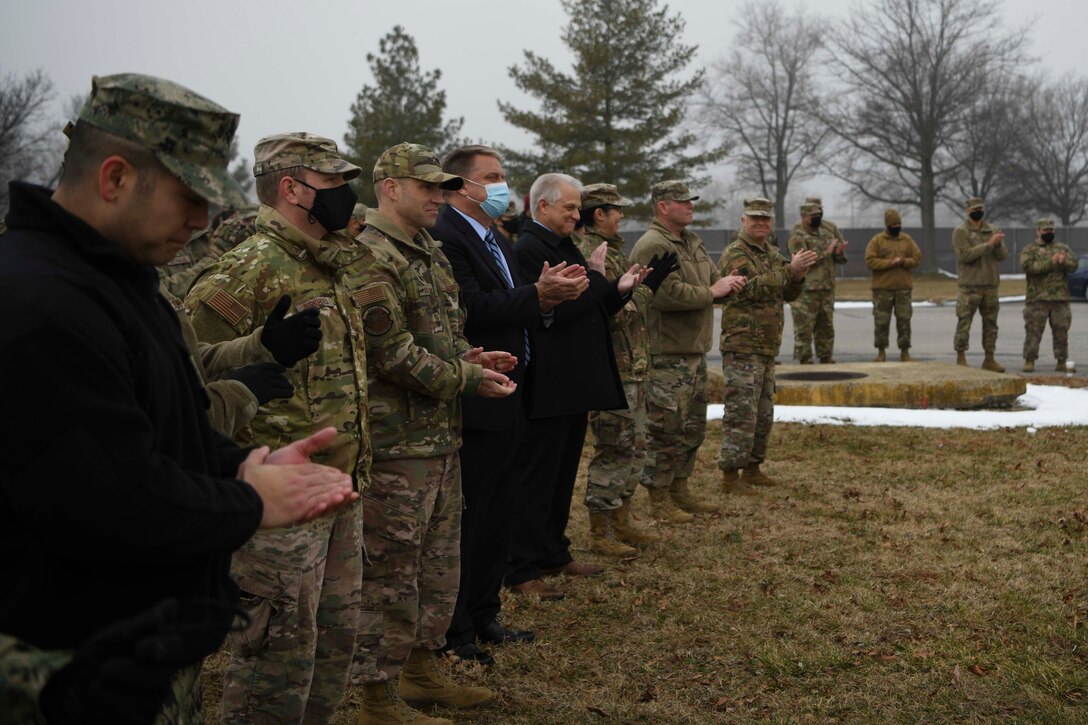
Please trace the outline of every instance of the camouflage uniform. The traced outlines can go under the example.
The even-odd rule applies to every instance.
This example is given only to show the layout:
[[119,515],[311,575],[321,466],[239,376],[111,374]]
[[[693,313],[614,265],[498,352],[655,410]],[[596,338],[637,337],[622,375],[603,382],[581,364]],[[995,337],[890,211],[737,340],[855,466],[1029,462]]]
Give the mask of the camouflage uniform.
[[[647,397],[648,452],[641,483],[650,488],[669,487],[675,479],[689,478],[693,472],[697,452],[705,437],[707,398],[706,353],[711,347],[714,310],[714,299],[710,287],[720,277],[699,235],[686,229],[678,237],[655,218],[648,230],[636,243],[631,255],[632,262],[647,265],[653,256],[676,252],[679,269],[664,280],[648,309],[648,326],[651,356]],[[653,202],[666,199],[697,200],[681,181],[665,181],[654,185]]]
[[[998,330],[997,320],[999,311],[998,292],[999,277],[998,262],[1007,258],[1008,251],[1003,240],[995,247],[990,247],[985,244],[999,230],[983,219],[977,227],[971,223],[960,224],[954,231],[952,241],[958,263],[957,325],[954,338],[954,349],[958,352],[965,352],[969,347],[970,330],[975,312],[979,311],[982,318],[982,342],[984,351],[991,354],[995,352]],[[984,206],[981,198],[972,198],[967,201],[967,211]]]
[[[320,308],[322,342],[318,352],[285,371],[296,392],[292,398],[271,400],[235,438],[241,445],[269,445],[274,449],[329,425],[338,429],[334,443],[311,459],[351,474],[359,491],[366,489],[371,455],[367,425],[366,360],[359,294],[374,256],[365,246],[337,232],[316,240],[297,229],[272,207],[260,206],[254,236],[227,253],[194,285],[185,302],[200,340],[213,343],[249,335],[262,325],[282,295],[290,295],[295,310]],[[339,508],[335,514],[292,527],[260,532],[235,555],[231,570],[242,591],[242,606],[251,621],[231,637],[233,653],[224,677],[223,722],[279,722],[328,721],[344,696],[359,616],[363,508],[359,502]],[[340,159],[333,141],[306,134],[290,134],[263,138],[257,145],[255,174],[301,165],[323,173],[342,173],[348,178],[359,169]]]
[[223,211],[209,227],[195,235],[190,241],[170,262],[159,268],[160,287],[176,297],[184,298],[195,281],[203,272],[214,264],[219,256],[253,234],[257,207],[245,207],[241,209],[230,209]]
[[[874,317],[874,347],[883,350],[889,346],[889,330],[893,309],[896,317],[898,347],[904,351],[911,347],[911,330],[913,278],[910,270],[918,266],[921,260],[921,251],[911,236],[901,231],[894,237],[886,229],[871,238],[867,244],[865,254],[866,265],[872,272],[873,313]],[[886,225],[902,223],[897,211],[890,209],[885,214]],[[903,262],[893,267],[890,263],[898,256]]]
[[[756,242],[744,231],[737,241],[724,250],[717,269],[721,276],[736,272],[747,278],[747,286],[723,300],[720,343],[724,377],[724,401],[723,434],[719,463],[721,470],[737,470],[763,462],[773,422],[773,398],[775,390],[775,358],[779,349],[784,322],[783,303],[798,298],[805,280],[796,276],[789,264],[774,248]],[[749,199],[745,209],[745,214],[770,216],[773,208],[767,200]]]
[[[654,295],[647,287],[639,285],[623,308],[610,318],[612,343],[628,407],[624,410],[589,412],[589,422],[595,441],[594,454],[589,463],[585,504],[591,512],[619,509],[623,500],[631,497],[642,475],[646,454],[646,398],[645,385],[648,375],[650,352],[648,331],[648,309]],[[577,245],[586,258],[602,243],[608,243],[605,277],[613,281],[625,274],[632,264],[623,252],[624,239],[607,237],[592,227],[587,227]],[[607,203],[616,206],[626,206],[631,202],[619,195],[611,185],[590,185],[583,190],[583,208]]]
[[[1061,364],[1068,359],[1068,333],[1072,318],[1067,280],[1067,275],[1077,269],[1077,257],[1067,245],[1056,241],[1044,243],[1041,239],[1037,240],[1023,249],[1020,256],[1020,263],[1027,280],[1026,302],[1023,313],[1025,324],[1025,336],[1023,355],[1024,361],[1033,361],[1037,359],[1042,336],[1048,321],[1051,327],[1055,359]],[[1054,222],[1049,219],[1039,219],[1036,225],[1040,233],[1054,233]],[[1062,252],[1066,255],[1063,265],[1055,265],[1051,257]]]
[[[790,255],[806,249],[816,252],[818,258],[816,263],[807,274],[803,291],[798,299],[790,303],[795,338],[794,358],[802,362],[811,361],[814,337],[817,357],[822,360],[831,359],[834,345],[834,311],[836,275],[835,265],[843,265],[847,261],[845,252],[837,251],[833,253],[830,248],[832,244],[845,241],[841,233],[832,222],[822,220],[818,230],[814,231],[802,221],[795,224],[787,244]],[[811,214],[823,211],[817,201],[808,201],[800,207],[802,214]]]
[[[364,495],[366,548],[371,565],[364,570],[362,608],[351,681],[359,686],[397,680],[413,649],[437,650],[443,647],[457,597],[460,571],[460,524],[462,503],[458,449],[460,442],[460,394],[477,394],[483,380],[483,368],[461,359],[471,347],[462,335],[463,313],[459,305],[459,289],[450,266],[438,243],[422,228],[412,238],[378,209],[369,209],[359,240],[372,250],[376,260],[364,270],[364,282],[357,294],[365,331],[373,455],[372,486]],[[442,173],[434,154],[419,145],[401,144],[385,151],[375,166],[374,181],[409,176],[460,188],[461,178]]]

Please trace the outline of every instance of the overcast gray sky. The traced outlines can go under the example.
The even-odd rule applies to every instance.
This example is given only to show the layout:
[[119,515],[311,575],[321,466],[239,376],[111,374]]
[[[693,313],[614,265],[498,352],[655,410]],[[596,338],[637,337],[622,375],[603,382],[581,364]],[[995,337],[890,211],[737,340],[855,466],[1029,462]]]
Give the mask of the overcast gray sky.
[[[56,85],[58,119],[62,102],[73,94],[89,91],[91,76],[131,71],[168,77],[241,114],[239,134],[241,152],[251,158],[253,145],[262,135],[303,129],[342,141],[351,105],[360,87],[372,81],[365,56],[394,25],[400,24],[417,40],[423,69],[442,68],[450,116],[464,116],[466,136],[515,146],[528,145],[529,138],[504,122],[495,105],[500,98],[531,106],[532,101],[516,90],[506,68],[521,61],[523,49],[531,49],[569,70],[569,54],[559,38],[567,19],[558,0],[387,0],[312,0],[308,3],[279,0],[188,0],[180,3],[157,0],[6,0],[0,10],[0,73],[45,69]],[[1036,18],[1030,49],[1054,76],[1070,70],[1088,73],[1088,45],[1082,37],[1088,24],[1088,3],[1071,0],[1006,0],[1002,7],[1009,28],[1025,28]],[[741,0],[676,0],[669,5],[686,19],[685,42],[699,45],[698,64],[707,64],[727,52]],[[805,4],[807,11],[840,17],[856,4],[848,0],[824,0]]]

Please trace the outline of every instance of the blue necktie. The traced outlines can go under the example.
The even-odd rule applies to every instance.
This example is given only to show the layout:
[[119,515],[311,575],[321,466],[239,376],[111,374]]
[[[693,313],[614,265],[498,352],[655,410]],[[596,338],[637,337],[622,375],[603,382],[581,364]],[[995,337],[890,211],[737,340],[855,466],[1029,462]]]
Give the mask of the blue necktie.
[[[484,240],[485,244],[496,262],[508,285],[513,289],[514,285],[511,273],[507,264],[504,256],[490,227],[486,233]],[[530,357],[530,353],[529,340],[527,330],[523,330],[525,351],[524,352],[524,363],[528,364]]]

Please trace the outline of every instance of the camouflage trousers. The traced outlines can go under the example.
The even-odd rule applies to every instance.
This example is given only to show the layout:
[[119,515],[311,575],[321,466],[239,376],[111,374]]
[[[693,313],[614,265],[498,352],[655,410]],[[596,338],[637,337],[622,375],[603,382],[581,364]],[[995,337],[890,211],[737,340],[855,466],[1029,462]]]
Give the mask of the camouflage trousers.
[[958,319],[954,339],[954,349],[958,352],[968,351],[970,331],[976,309],[982,318],[982,344],[984,352],[995,353],[998,330],[997,322],[999,309],[997,286],[960,286],[957,298],[956,311]]
[[296,526],[259,532],[233,556],[231,571],[242,592],[241,605],[251,621],[230,635],[232,653],[223,680],[222,723],[280,723],[329,722],[346,691],[358,625],[362,564],[362,504],[357,503],[341,507],[335,514]]
[[900,290],[873,290],[873,313],[875,326],[874,339],[874,346],[879,349],[885,349],[889,347],[889,330],[893,309],[896,319],[897,341],[898,348],[902,350],[908,350],[911,346],[912,289],[902,289]]
[[752,464],[761,464],[765,459],[767,446],[773,423],[773,404],[775,388],[775,360],[773,356],[751,355],[723,351],[722,357],[724,378],[723,402],[724,406],[722,442],[719,459],[719,467],[724,470],[742,469]]
[[368,559],[363,578],[362,608],[351,680],[357,685],[396,680],[412,649],[441,650],[454,612],[460,578],[460,532],[462,501],[459,457],[456,453],[426,458],[373,461],[370,487],[364,494],[364,537]]
[[834,342],[834,290],[806,290],[802,292],[799,298],[789,303],[794,330],[794,357],[800,362],[812,361],[813,338],[815,338],[816,356],[821,359],[832,357]]
[[647,391],[647,428],[648,450],[642,476],[642,483],[649,488],[669,487],[674,479],[690,477],[694,469],[696,454],[705,437],[707,400],[707,376],[705,355],[652,355]]
[[1054,356],[1056,360],[1068,360],[1068,334],[1072,319],[1070,303],[1058,301],[1036,301],[1026,303],[1023,312],[1025,327],[1025,339],[1023,349],[1023,357],[1025,361],[1037,360],[1041,339],[1048,321],[1051,327]]
[[646,422],[647,418],[645,384],[641,382],[629,382],[623,384],[628,410],[596,411],[589,413],[589,423],[595,439],[594,452],[588,467],[587,487],[584,503],[592,513],[620,508],[623,500],[631,497],[642,475],[646,454],[647,437]]

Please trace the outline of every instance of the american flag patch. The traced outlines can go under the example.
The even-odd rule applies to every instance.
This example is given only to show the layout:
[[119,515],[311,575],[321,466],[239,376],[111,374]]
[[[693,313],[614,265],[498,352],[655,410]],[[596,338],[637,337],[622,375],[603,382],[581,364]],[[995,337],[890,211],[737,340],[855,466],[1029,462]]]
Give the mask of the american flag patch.
[[245,307],[226,291],[219,289],[204,303],[232,326],[237,326],[240,321],[246,317],[247,311]]
[[301,312],[308,309],[330,307],[334,307],[334,302],[331,298],[323,296],[316,297],[296,305],[296,311]]
[[357,306],[362,307],[383,300],[384,296],[383,289],[379,286],[369,286],[371,287],[357,288],[352,290],[351,295],[354,302]]

